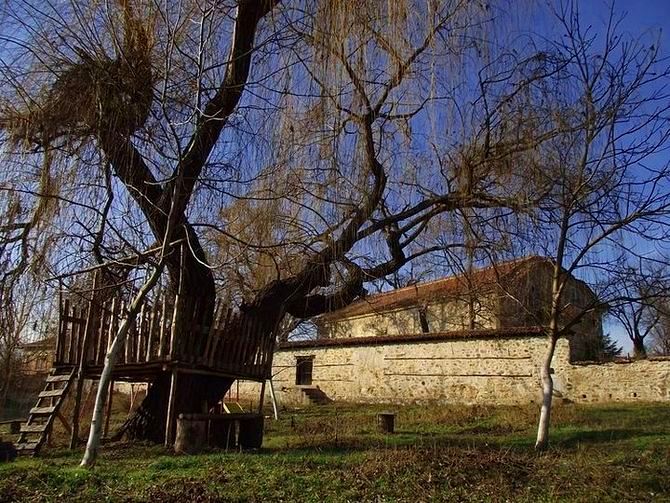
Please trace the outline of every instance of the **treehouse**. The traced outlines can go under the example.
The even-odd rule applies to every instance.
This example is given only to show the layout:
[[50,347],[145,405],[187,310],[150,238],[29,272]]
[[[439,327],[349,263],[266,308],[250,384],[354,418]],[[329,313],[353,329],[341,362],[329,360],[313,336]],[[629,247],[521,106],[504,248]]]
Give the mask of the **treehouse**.
[[[153,383],[162,378],[169,378],[170,382],[164,426],[165,444],[170,445],[174,441],[176,418],[180,412],[176,398],[179,380],[194,375],[227,380],[231,383],[236,380],[248,380],[260,382],[263,388],[271,376],[275,329],[259,317],[241,317],[237,311],[218,304],[204,309],[183,304],[178,295],[149,300],[142,305],[112,372],[113,381],[140,382]],[[83,381],[100,379],[108,349],[127,312],[126,303],[115,298],[101,303],[96,303],[90,300],[84,303],[66,300],[59,301],[59,321],[53,366],[46,380],[45,386],[21,431],[17,446],[18,451],[27,454],[36,454],[49,435],[55,419],[59,418],[71,433],[73,446],[77,443],[79,415]],[[61,413],[61,405],[73,387],[75,392],[71,427]],[[203,404],[201,412],[207,413],[208,404]]]

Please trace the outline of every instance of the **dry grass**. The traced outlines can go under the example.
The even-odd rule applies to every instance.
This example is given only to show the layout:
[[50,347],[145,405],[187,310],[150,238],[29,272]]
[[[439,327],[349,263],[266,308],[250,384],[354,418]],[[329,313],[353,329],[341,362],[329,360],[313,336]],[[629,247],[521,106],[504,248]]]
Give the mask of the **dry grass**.
[[22,461],[0,467],[0,501],[89,501],[97,499],[113,501],[515,501],[670,501],[670,405],[633,405],[591,406],[562,405],[556,408],[551,451],[538,457],[532,449],[536,409],[532,407],[438,407],[414,406],[398,408],[396,435],[380,435],[375,428],[375,415],[384,407],[340,405],[285,411],[280,421],[267,421],[264,448],[256,453],[212,452],[197,456],[174,456],[161,447],[123,443],[105,447],[99,466],[90,472],[76,468],[79,453],[50,450],[43,459]]

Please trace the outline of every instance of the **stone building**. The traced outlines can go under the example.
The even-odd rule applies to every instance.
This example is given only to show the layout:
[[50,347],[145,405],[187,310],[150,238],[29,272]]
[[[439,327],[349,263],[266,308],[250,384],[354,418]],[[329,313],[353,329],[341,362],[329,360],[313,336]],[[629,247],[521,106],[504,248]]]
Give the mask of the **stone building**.
[[[455,276],[371,296],[317,319],[318,335],[317,339],[283,343],[276,349],[273,366],[273,384],[280,402],[299,403],[329,399],[356,402],[400,403],[422,401],[477,404],[515,404],[537,402],[540,398],[540,367],[547,350],[547,339],[542,326],[546,324],[551,298],[551,261],[541,257],[529,257],[474,271],[469,277]],[[574,401],[670,400],[670,360],[600,364],[587,363],[602,336],[601,313],[592,310],[595,298],[588,285],[570,277],[565,294],[566,311],[589,310],[570,336],[559,340],[553,362],[556,395]],[[243,384],[241,394],[258,397],[257,385]]]
[[45,374],[51,369],[54,358],[55,337],[49,337],[22,344],[20,348],[21,354],[21,365],[20,372],[27,375],[38,374]]
[[[284,343],[276,350],[273,368],[273,384],[280,403],[301,404],[326,397],[333,400],[363,403],[405,403],[434,401],[442,403],[485,404],[494,405],[540,403],[540,366],[547,349],[547,340],[540,327],[521,327],[426,334],[313,340]],[[552,365],[557,398],[578,402],[641,401],[670,401],[670,358],[652,358],[648,360],[601,363],[571,361],[571,340],[562,337],[558,342]],[[252,397],[258,397],[258,388],[245,383],[242,390]]]
[[[547,325],[551,302],[551,289],[553,265],[548,258],[531,256],[474,270],[469,274],[448,277],[366,297],[340,310],[321,316],[316,320],[319,339],[384,336],[483,329],[488,330]],[[602,313],[591,309],[596,301],[595,295],[585,283],[570,276],[563,297],[568,312],[587,311],[580,323],[571,328],[571,360],[592,360],[602,336]]]

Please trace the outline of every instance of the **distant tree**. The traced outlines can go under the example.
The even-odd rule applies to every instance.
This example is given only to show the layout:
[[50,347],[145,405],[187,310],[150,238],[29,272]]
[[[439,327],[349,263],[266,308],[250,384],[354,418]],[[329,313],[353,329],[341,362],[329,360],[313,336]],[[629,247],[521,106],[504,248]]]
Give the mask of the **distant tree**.
[[631,271],[621,283],[620,290],[622,297],[619,302],[611,306],[609,310],[611,316],[621,324],[633,345],[633,354],[635,358],[646,358],[648,353],[647,342],[659,329],[663,320],[663,307],[667,302],[670,291],[667,286],[667,277],[659,270],[641,274],[637,271]]
[[622,356],[623,349],[609,333],[605,333],[598,339],[598,343],[595,349],[595,360],[600,361],[610,361]]
[[651,332],[651,342],[650,346],[651,352],[655,355],[667,356],[670,355],[670,303],[667,301],[663,301],[657,306],[660,316],[658,321],[653,328]]

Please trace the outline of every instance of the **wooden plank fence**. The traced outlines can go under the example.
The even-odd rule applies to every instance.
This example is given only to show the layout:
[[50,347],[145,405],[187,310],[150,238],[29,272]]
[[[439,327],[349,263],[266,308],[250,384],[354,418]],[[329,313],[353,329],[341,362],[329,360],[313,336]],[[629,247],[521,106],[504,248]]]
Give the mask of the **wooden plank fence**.
[[[263,380],[270,377],[275,333],[267,321],[254,318],[241,317],[234,309],[216,303],[211,324],[205,324],[206,311],[198,306],[184,306],[180,309],[175,309],[176,299],[162,298],[144,303],[136,320],[128,335],[116,367],[144,365],[156,363],[177,363],[183,366],[199,368],[245,378]],[[55,366],[79,365],[82,358],[85,367],[102,366],[108,349],[126,313],[126,303],[114,298],[100,305],[90,304],[85,308],[66,299],[61,303],[55,359]],[[178,332],[180,325],[188,333],[182,337]]]

